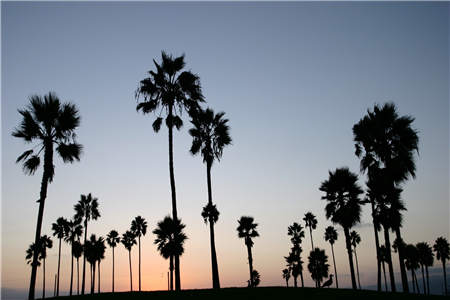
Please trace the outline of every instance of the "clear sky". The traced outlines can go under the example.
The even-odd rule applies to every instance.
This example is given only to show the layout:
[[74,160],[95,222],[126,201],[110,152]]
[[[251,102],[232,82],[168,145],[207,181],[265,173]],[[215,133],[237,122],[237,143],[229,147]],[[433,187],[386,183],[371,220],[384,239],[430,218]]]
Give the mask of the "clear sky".
[[[165,289],[168,263],[158,255],[151,232],[158,221],[171,212],[168,158],[167,128],[156,134],[151,129],[152,117],[136,113],[134,94],[139,82],[153,66],[152,59],[160,59],[161,49],[175,55],[186,54],[187,68],[199,75],[208,106],[217,111],[225,111],[230,122],[233,145],[225,149],[222,162],[214,165],[212,172],[213,199],[221,213],[216,228],[216,244],[222,286],[245,286],[248,275],[247,255],[244,242],[236,237],[237,218],[251,214],[259,225],[254,247],[254,267],[261,273],[262,285],[282,285],[281,271],[290,246],[286,227],[311,210],[318,218],[318,228],[313,233],[315,244],[330,253],[330,249],[323,239],[324,228],[331,224],[324,215],[325,204],[318,189],[330,169],[345,166],[359,173],[359,162],[354,153],[352,126],[376,103],[395,102],[401,113],[416,117],[413,125],[420,137],[420,155],[417,159],[417,178],[406,183],[403,195],[408,210],[405,214],[403,233],[407,242],[432,241],[439,236],[449,236],[449,3],[301,3],[120,3],[33,3],[2,2],[2,87],[1,91],[2,141],[2,288],[28,288],[30,268],[24,261],[25,251],[34,238],[42,171],[27,177],[14,161],[27,147],[22,141],[10,135],[21,119],[16,110],[25,106],[30,95],[55,91],[62,100],[75,102],[82,116],[77,140],[85,146],[81,162],[67,165],[55,159],[56,175],[48,190],[43,226],[43,234],[51,234],[51,225],[59,216],[70,217],[81,194],[91,193],[99,199],[102,218],[89,224],[89,232],[104,236],[112,229],[124,232],[134,217],[140,215],[147,219],[150,231],[143,240],[143,286],[145,290]],[[203,288],[211,286],[209,232],[200,215],[202,207],[207,202],[206,169],[200,157],[189,155],[191,139],[187,132],[190,125],[185,117],[185,126],[174,135],[174,153],[178,211],[189,237],[181,262],[182,288]],[[362,285],[376,284],[374,243],[369,211],[366,206],[359,230],[362,238],[358,253]],[[129,278],[126,250],[120,245],[116,254],[116,290],[128,290]],[[341,286],[349,286],[349,271],[342,231],[335,247]],[[69,283],[70,261],[69,246],[63,244],[61,289],[66,290]],[[111,253],[109,247],[102,268],[102,290],[111,288]],[[56,244],[50,252],[47,267],[47,287],[51,291],[57,262]],[[137,250],[133,250],[134,285],[137,289]],[[305,262],[310,248],[309,235],[303,242]],[[36,293],[40,296],[41,273],[39,269]],[[305,273],[306,284],[312,286],[310,275]]]

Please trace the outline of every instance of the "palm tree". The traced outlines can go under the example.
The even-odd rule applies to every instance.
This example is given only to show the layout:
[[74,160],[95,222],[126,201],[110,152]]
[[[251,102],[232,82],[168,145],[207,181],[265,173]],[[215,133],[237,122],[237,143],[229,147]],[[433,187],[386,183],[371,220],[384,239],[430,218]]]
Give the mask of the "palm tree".
[[[44,171],[42,177],[40,195],[38,202],[39,206],[38,216],[34,243],[38,244],[41,234],[41,230],[48,184],[52,182],[54,175],[54,168],[53,159],[54,147],[64,163],[78,161],[83,147],[75,141],[75,131],[80,123],[80,117],[77,108],[72,103],[61,103],[58,97],[54,93],[50,92],[43,97],[36,95],[32,95],[29,99],[30,104],[24,109],[17,110],[23,118],[19,127],[14,130],[12,134],[14,137],[21,138],[28,143],[37,142],[38,151],[36,152],[32,149],[26,151],[17,158],[16,163],[23,161],[23,169],[26,174],[33,175],[40,165],[41,160],[40,155],[42,154],[44,159],[43,166]],[[34,253],[31,275],[28,300],[34,299],[37,267],[38,253]]]
[[[34,263],[33,260],[34,253],[37,252],[38,254],[38,258],[39,258],[39,254],[41,251],[40,244],[36,245],[35,243],[32,243],[26,251],[26,256],[25,258],[28,264],[32,265]],[[38,259],[37,264],[37,266],[40,266],[41,264],[39,259]]]
[[429,283],[428,274],[426,275],[428,284],[426,284],[425,279],[425,269],[429,264],[431,258],[431,266],[433,259],[433,255],[431,247],[425,242],[421,242],[416,244],[416,246],[418,253],[418,259],[421,267],[422,277],[423,286],[424,294],[429,294]]
[[173,259],[176,255],[181,256],[184,251],[184,242],[186,241],[187,237],[183,231],[185,227],[178,218],[175,222],[170,216],[166,216],[162,221],[158,222],[157,227],[152,231],[156,236],[154,242],[157,246],[157,248],[163,258],[168,259],[169,257],[170,283],[170,290],[173,290],[173,274],[174,268],[173,263]]
[[[159,112],[158,116],[151,126],[156,133],[160,130],[163,119],[161,113],[165,111],[165,123],[168,128],[169,144],[169,167],[172,202],[172,209],[173,219],[177,221],[176,195],[173,156],[173,126],[178,130],[182,127],[183,122],[180,116],[183,111],[192,111],[198,109],[200,102],[204,102],[199,77],[189,71],[182,71],[185,65],[184,59],[184,55],[174,58],[163,51],[161,64],[159,64],[153,59],[157,72],[149,71],[149,76],[141,81],[134,97],[138,100],[143,97],[143,101],[138,103],[136,109],[141,111],[145,114],[155,112]],[[175,281],[176,291],[181,289],[179,266],[179,257],[175,255]]]
[[56,222],[52,224],[53,236],[57,237],[59,240],[59,249],[58,260],[57,279],[56,296],[59,296],[59,291],[60,273],[60,269],[61,249],[61,242],[64,237],[65,237],[66,233],[68,230],[68,222],[65,218],[61,217],[59,217]]
[[359,266],[357,256],[356,248],[357,246],[361,241],[360,235],[355,231],[353,229],[350,234],[351,245],[353,246],[355,257],[356,265],[357,269],[357,273],[358,283],[359,289],[361,289],[360,279],[359,272]]
[[95,252],[98,265],[98,287],[97,292],[100,293],[100,280],[101,276],[100,273],[101,269],[100,267],[101,259],[102,261],[105,257],[105,252],[106,248],[105,244],[105,240],[103,237],[99,237],[95,246]]
[[325,231],[324,237],[325,241],[329,242],[332,250],[332,254],[334,267],[335,275],[335,280],[336,288],[338,288],[338,279],[336,267],[334,251],[334,247],[333,246],[335,242],[336,242],[338,238],[338,234],[336,230],[333,226],[328,226]]
[[[258,271],[257,270],[253,270],[251,278],[252,276],[253,280],[253,287],[257,287],[259,285],[260,281],[260,275]],[[252,282],[248,281],[248,286],[251,287],[250,285],[251,283]]]
[[114,265],[115,260],[114,253],[114,249],[120,242],[120,238],[118,232],[115,230],[111,230],[107,236],[106,240],[108,244],[112,249],[112,256],[113,260],[112,265],[112,291],[114,294],[114,270],[115,272]]
[[316,285],[317,287],[321,287],[321,283],[323,279],[328,277],[328,273],[329,267],[327,254],[326,256],[325,251],[318,248],[315,248],[314,250],[310,252],[310,254],[308,258],[309,263],[308,264],[308,270],[310,271],[312,279],[316,281]]
[[305,227],[309,228],[311,240],[311,245],[313,250],[314,248],[314,247],[312,235],[312,230],[316,229],[317,224],[317,220],[315,215],[310,212],[307,212],[304,217],[303,219],[305,222]]
[[132,274],[131,255],[131,250],[133,245],[137,244],[136,239],[136,237],[132,231],[127,231],[122,235],[121,242],[128,251],[129,252],[129,256],[130,276],[130,291],[133,291],[132,278]]
[[42,298],[45,298],[45,270],[47,254],[47,249],[48,249],[52,248],[53,244],[53,242],[48,235],[43,235],[40,240],[40,242],[41,252],[39,256],[39,260],[43,259],[43,285]]
[[78,241],[81,236],[83,232],[83,228],[81,224],[80,225],[81,220],[77,219],[66,222],[68,223],[67,224],[67,230],[65,233],[64,239],[70,246],[71,244],[71,269],[70,290],[70,296],[72,296],[73,280],[73,273],[74,255],[73,251],[74,249],[72,246],[74,242]]
[[79,259],[83,254],[83,250],[84,246],[81,244],[79,240],[72,242],[72,252],[77,261],[77,295],[79,295]]
[[[100,213],[98,209],[98,199],[93,197],[90,192],[88,195],[82,195],[78,203],[74,207],[76,213],[75,214],[74,219],[83,221],[84,225],[84,245],[86,245],[87,234],[88,222],[91,220],[96,220],[100,217]],[[82,284],[82,296],[85,292],[85,273],[86,255],[86,251],[84,251],[83,265]]]
[[138,216],[132,221],[131,226],[131,230],[138,239],[139,259],[139,291],[141,291],[141,240],[141,236],[145,236],[147,228],[147,223],[144,218],[140,217],[142,216]]
[[[411,126],[414,120],[412,116],[399,116],[395,104],[391,103],[385,103],[382,107],[375,105],[372,111],[368,110],[367,115],[353,126],[353,131],[356,151],[355,154],[361,158],[361,171],[368,171],[369,178],[380,169],[385,170],[384,175],[390,186],[399,187],[399,185],[406,181],[410,176],[414,178],[416,169],[414,156],[414,152],[418,152],[418,145],[419,139],[416,131]],[[405,292],[409,291],[407,276],[404,261],[403,248],[398,251],[403,290]],[[401,223],[396,223],[393,228],[397,239],[402,240],[400,231]]]
[[387,259],[388,255],[386,252],[388,251],[386,247],[383,245],[381,245],[379,250],[380,260],[382,264],[383,271],[384,277],[385,287],[385,291],[387,291],[388,290],[387,283],[385,268],[385,262],[387,262]]
[[445,289],[444,290],[446,296],[448,293],[447,288],[446,267],[446,260],[450,259],[450,245],[447,240],[443,237],[438,237],[440,238],[437,238],[434,245],[433,244],[433,248],[436,253],[436,259],[441,261],[442,263],[443,268],[444,284]]
[[282,274],[283,280],[284,278],[286,282],[286,286],[289,287],[289,280],[291,275],[290,274],[290,270],[286,268],[282,270]]
[[322,198],[328,202],[325,209],[327,219],[331,219],[334,224],[340,224],[343,228],[346,241],[346,245],[350,267],[352,284],[353,289],[357,289],[352,256],[352,250],[349,230],[355,225],[360,222],[361,210],[361,201],[358,196],[363,193],[357,182],[358,179],[356,174],[350,172],[348,168],[338,168],[333,172],[329,171],[329,179],[321,183],[319,190],[326,193]]
[[210,228],[210,238],[211,256],[212,274],[213,288],[217,289],[220,288],[220,284],[215,246],[214,231],[214,224],[218,219],[218,212],[212,201],[211,172],[211,168],[214,160],[220,161],[222,156],[224,147],[231,144],[231,139],[229,132],[228,119],[224,118],[225,112],[214,114],[213,110],[209,108],[205,110],[199,109],[193,114],[191,122],[194,127],[188,131],[193,138],[192,145],[190,151],[193,155],[200,153],[206,166],[207,172],[208,203],[203,209],[203,215],[205,222],[209,222]]
[[237,229],[239,238],[244,238],[245,244],[247,247],[249,265],[250,277],[250,286],[253,287],[254,283],[252,276],[253,276],[253,261],[251,248],[252,248],[254,243],[252,239],[259,236],[259,234],[256,230],[258,224],[254,222],[254,218],[249,216],[242,216],[238,221],[238,225]]
[[302,287],[304,287],[303,272],[303,262],[301,259],[301,255],[302,249],[300,245],[304,236],[304,230],[302,226],[296,222],[288,227],[288,234],[291,238],[290,240],[293,246],[290,253],[288,257],[285,257],[287,263],[293,274],[295,287],[297,287],[297,276],[300,275],[301,279]]
[[407,269],[411,271],[411,275],[413,288],[413,293],[415,293],[417,287],[417,293],[420,293],[420,291],[415,270],[419,268],[419,261],[420,259],[418,250],[415,245],[411,244],[407,244],[409,245],[406,245],[404,250],[405,258],[405,265]]
[[96,246],[97,242],[97,238],[95,234],[91,234],[90,239],[85,242],[84,247],[84,256],[90,265],[91,283],[91,294],[95,293],[94,292],[95,280],[95,271],[97,259]]

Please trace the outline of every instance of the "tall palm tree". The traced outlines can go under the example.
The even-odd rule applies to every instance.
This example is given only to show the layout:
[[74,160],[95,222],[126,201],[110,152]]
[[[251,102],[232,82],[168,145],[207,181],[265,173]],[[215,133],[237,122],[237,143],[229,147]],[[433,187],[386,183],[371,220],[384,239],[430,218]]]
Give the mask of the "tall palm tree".
[[316,287],[321,287],[321,283],[323,279],[328,277],[329,266],[328,261],[328,257],[325,253],[325,250],[319,249],[320,248],[315,248],[314,250],[310,252],[310,254],[308,258],[309,263],[308,264],[308,270],[310,271],[312,279],[316,282]]
[[440,238],[437,238],[434,245],[433,244],[433,249],[436,253],[436,259],[441,261],[442,263],[443,269],[444,285],[445,289],[444,290],[446,296],[448,293],[447,288],[446,267],[446,262],[450,257],[450,245],[447,240],[443,237],[438,237]]
[[[172,215],[174,220],[178,219],[176,203],[176,195],[173,156],[173,126],[178,130],[182,127],[183,122],[180,117],[183,111],[190,111],[198,109],[200,102],[204,102],[204,98],[202,92],[199,77],[189,71],[182,71],[185,65],[184,59],[184,55],[175,58],[162,51],[162,61],[159,65],[154,59],[153,61],[156,68],[156,72],[151,70],[148,77],[140,81],[139,86],[136,91],[135,96],[136,100],[142,99],[143,101],[138,103],[136,109],[141,111],[145,114],[157,112],[158,116],[151,126],[156,133],[160,130],[163,119],[162,113],[165,112],[165,123],[168,128],[169,148],[169,167],[172,202]],[[179,266],[179,257],[175,255],[175,279],[176,291],[181,289]]]
[[245,244],[247,247],[249,265],[250,277],[250,283],[251,287],[254,287],[254,281],[252,277],[253,275],[253,261],[251,248],[252,248],[254,243],[252,239],[260,235],[256,230],[258,224],[254,222],[254,218],[249,216],[242,216],[238,221],[238,225],[237,229],[239,238],[244,238]]
[[207,108],[206,110],[198,109],[192,116],[191,123],[195,126],[188,131],[193,139],[190,151],[193,155],[200,153],[206,166],[207,176],[208,198],[208,203],[203,209],[203,215],[205,222],[209,222],[210,228],[210,240],[211,256],[212,276],[213,288],[217,289],[220,288],[220,284],[217,259],[215,247],[214,224],[218,219],[218,212],[212,201],[211,172],[211,168],[215,160],[220,161],[222,156],[224,147],[231,144],[231,139],[229,132],[228,119],[224,118],[225,112],[214,114],[213,109]]
[[47,249],[49,249],[53,247],[53,242],[48,235],[43,235],[40,240],[40,242],[41,252],[39,256],[39,260],[43,260],[43,285],[42,298],[45,298],[45,270],[47,254]]
[[77,263],[77,294],[78,296],[80,291],[79,288],[79,259],[83,254],[83,249],[84,247],[79,240],[72,242],[72,252],[75,259],[76,257]]
[[359,197],[362,192],[361,188],[357,183],[357,174],[351,173],[347,167],[337,169],[333,172],[329,171],[329,179],[323,182],[318,190],[325,192],[325,196],[321,197],[328,202],[325,209],[327,219],[331,219],[334,224],[340,224],[343,228],[346,241],[346,245],[350,267],[352,284],[353,289],[357,289],[352,256],[352,250],[350,236],[349,232],[352,227],[360,222],[361,210],[361,201]]
[[59,296],[59,290],[60,274],[60,270],[61,250],[61,242],[64,237],[65,237],[66,233],[68,230],[68,222],[65,218],[61,217],[59,217],[56,222],[52,224],[53,236],[57,237],[59,239],[58,264],[57,275],[57,279],[56,296]]
[[114,253],[114,249],[120,242],[120,238],[118,232],[115,230],[111,230],[108,234],[106,240],[108,244],[112,249],[112,259],[113,257],[112,266],[112,291],[114,294],[114,275],[115,271],[114,264],[115,260]]
[[101,270],[100,266],[101,262],[105,257],[105,252],[106,248],[105,244],[105,240],[103,237],[99,237],[95,246],[95,252],[98,265],[98,287],[97,292],[100,293],[100,286]]
[[405,258],[405,265],[407,269],[411,271],[412,284],[413,288],[413,293],[415,293],[417,288],[417,293],[420,293],[420,291],[415,270],[419,268],[420,264],[419,259],[420,261],[418,250],[415,245],[411,244],[407,244],[409,245],[406,245],[404,250]]
[[387,255],[386,251],[387,253],[387,248],[383,245],[381,245],[379,250],[380,260],[382,264],[383,271],[384,277],[385,287],[385,291],[387,291],[388,290],[387,283],[385,267],[385,262],[387,262],[388,253]]
[[317,220],[315,215],[310,212],[307,212],[304,217],[303,219],[305,222],[305,227],[309,228],[311,241],[312,251],[314,248],[314,247],[312,235],[312,230],[316,229],[317,225]]
[[421,260],[425,267],[425,271],[427,279],[427,294],[430,294],[430,290],[429,277],[428,267],[432,267],[434,263],[434,256],[433,251],[431,246],[426,243],[426,249],[424,250],[421,250]]
[[335,275],[335,280],[336,288],[338,288],[338,277],[336,267],[334,251],[334,244],[337,240],[338,238],[338,234],[336,230],[333,226],[328,226],[325,231],[324,237],[325,241],[329,242],[332,250],[332,254],[334,267]]
[[147,223],[145,219],[140,216],[138,216],[132,221],[131,226],[131,230],[138,239],[139,259],[139,291],[141,291],[141,236],[145,236],[147,228]]
[[425,242],[420,242],[416,244],[416,246],[418,253],[418,259],[421,267],[422,277],[423,286],[424,294],[429,294],[429,283],[428,272],[426,278],[427,278],[427,282],[426,284],[425,277],[425,269],[430,263],[430,258],[431,260],[431,266],[433,259],[433,255],[431,247]]
[[[94,197],[90,193],[87,195],[82,195],[78,203],[74,206],[75,212],[74,219],[78,219],[82,221],[84,225],[84,245],[86,245],[88,224],[89,220],[96,220],[100,217],[100,213],[98,207],[98,199]],[[83,263],[82,286],[82,296],[85,292],[85,272],[86,256],[86,252],[84,251]]]
[[357,268],[357,272],[358,284],[360,290],[361,288],[359,272],[359,266],[358,262],[356,249],[357,245],[361,242],[361,238],[359,234],[355,231],[353,229],[350,234],[351,244],[353,246],[353,250],[355,255],[356,266]]
[[289,287],[289,280],[291,275],[290,274],[290,270],[287,268],[286,268],[282,270],[282,274],[283,280],[284,278],[286,282],[286,286]]
[[132,246],[137,244],[136,239],[136,237],[132,231],[127,231],[122,235],[121,242],[124,246],[127,251],[128,249],[129,254],[129,258],[130,276],[130,291],[133,291],[132,278],[132,274],[131,255]]
[[[75,141],[75,131],[80,123],[80,118],[78,110],[75,105],[68,103],[61,103],[57,95],[51,92],[44,96],[33,95],[29,99],[29,105],[24,109],[17,110],[23,118],[19,127],[12,132],[12,136],[23,139],[27,143],[36,142],[36,146],[40,149],[36,152],[32,149],[26,151],[17,158],[16,163],[23,161],[23,169],[26,174],[33,175],[38,168],[41,162],[41,153],[43,157],[43,167],[44,171],[42,177],[39,200],[38,199],[39,207],[35,237],[35,244],[38,244],[41,234],[44,210],[44,206],[47,195],[48,184],[52,182],[55,173],[53,161],[54,148],[56,147],[56,151],[62,159],[64,163],[79,161],[82,148],[82,146]],[[35,284],[36,280],[37,264],[35,263],[32,266],[29,293],[28,298],[31,300],[35,298]],[[38,258],[38,252],[34,253],[33,261],[37,262]]]
[[70,286],[70,290],[69,295],[72,296],[73,290],[73,271],[74,259],[74,255],[73,251],[74,249],[72,246],[74,242],[78,241],[81,236],[83,232],[83,228],[81,224],[81,220],[77,219],[75,219],[67,222],[67,230],[65,233],[64,239],[71,247],[71,269]]
[[[356,151],[355,154],[361,158],[361,171],[368,171],[369,178],[380,169],[385,170],[384,175],[390,186],[398,187],[410,177],[414,178],[416,170],[414,152],[418,152],[418,147],[419,139],[416,131],[411,126],[414,120],[412,116],[399,116],[395,104],[391,103],[386,103],[382,106],[375,105],[372,111],[368,110],[367,115],[362,118],[358,123],[353,126],[353,131]],[[403,289],[404,293],[409,291],[407,276],[404,261],[403,249],[399,247],[399,263]],[[397,239],[401,240],[401,223],[398,223],[392,228],[395,233]]]
[[176,255],[181,256],[184,251],[184,242],[188,239],[183,230],[186,226],[178,219],[174,221],[170,216],[166,216],[163,220],[158,222],[157,227],[152,231],[156,236],[154,242],[157,246],[157,248],[163,258],[168,259],[169,257],[170,283],[170,290],[173,290],[173,274],[174,268],[173,263],[173,259]]
[[95,271],[97,259],[96,247],[97,245],[97,238],[95,234],[91,234],[90,239],[85,242],[84,247],[84,256],[90,265],[91,283],[91,294],[95,293],[94,292],[95,282]]
[[292,271],[293,277],[294,277],[295,287],[297,287],[297,276],[300,275],[301,279],[302,287],[304,287],[303,272],[303,262],[301,259],[301,255],[302,249],[300,245],[305,235],[304,233],[304,229],[299,223],[295,222],[292,225],[288,226],[288,234],[291,238],[290,240],[293,246],[290,253],[288,257],[284,257]]

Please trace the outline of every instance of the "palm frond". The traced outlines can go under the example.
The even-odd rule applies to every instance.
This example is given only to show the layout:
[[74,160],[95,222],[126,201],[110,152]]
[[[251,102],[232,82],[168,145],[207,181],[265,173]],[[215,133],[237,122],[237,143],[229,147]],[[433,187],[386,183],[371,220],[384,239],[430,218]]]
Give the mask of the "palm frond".
[[61,143],[56,149],[59,154],[65,163],[66,162],[72,163],[76,160],[78,161],[80,160],[80,156],[82,152],[82,146],[81,144],[73,143],[67,144]]
[[37,155],[33,155],[23,163],[23,169],[25,173],[29,175],[33,175],[39,166],[40,164],[40,159]]

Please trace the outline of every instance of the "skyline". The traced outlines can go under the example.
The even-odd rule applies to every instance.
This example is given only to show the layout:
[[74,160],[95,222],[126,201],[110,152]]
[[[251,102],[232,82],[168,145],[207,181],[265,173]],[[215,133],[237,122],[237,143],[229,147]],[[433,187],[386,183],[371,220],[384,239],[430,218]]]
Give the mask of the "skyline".
[[[15,161],[27,146],[10,135],[19,122],[18,110],[26,105],[28,96],[54,90],[63,101],[71,101],[79,107],[82,118],[77,140],[85,147],[80,162],[65,166],[57,159],[54,182],[50,184],[44,217],[43,233],[50,234],[50,226],[59,216],[70,217],[81,193],[99,197],[101,219],[91,223],[89,232],[104,236],[113,228],[123,233],[136,215],[147,218],[150,230],[143,239],[143,289],[165,289],[167,262],[157,254],[151,231],[170,211],[166,127],[158,134],[152,133],[151,118],[136,112],[135,90],[163,49],[174,55],[186,54],[187,69],[199,74],[207,106],[227,114],[233,145],[224,150],[223,159],[212,168],[213,198],[221,214],[216,230],[218,260],[222,286],[242,286],[246,284],[247,272],[245,247],[235,232],[240,215],[252,215],[260,226],[254,248],[255,268],[261,273],[261,285],[283,285],[281,273],[290,246],[286,227],[295,221],[300,222],[306,212],[311,211],[319,218],[318,230],[313,233],[318,246],[329,254],[329,246],[322,238],[325,227],[332,224],[324,216],[325,204],[318,189],[330,170],[344,166],[359,174],[359,184],[364,187],[366,176],[359,173],[359,161],[355,154],[351,128],[375,103],[396,102],[400,115],[412,115],[420,140],[416,179],[406,182],[403,195],[408,210],[405,214],[404,239],[411,242],[432,241],[439,236],[449,237],[449,112],[448,3],[381,3],[84,3],[2,3],[2,287],[20,288],[29,280],[29,266],[24,262],[25,251],[33,238],[37,206],[32,204],[38,195],[42,171],[27,177]],[[189,155],[191,139],[186,130],[192,127],[185,115],[184,126],[174,137],[174,155],[179,211],[189,239],[181,260],[182,288],[210,287],[210,262],[201,258],[209,255],[208,230],[200,215],[202,206],[207,202],[206,169],[200,157]],[[361,225],[357,229],[363,237],[358,252],[362,285],[376,284],[370,207],[364,207]],[[116,286],[119,291],[128,289],[126,251],[119,245],[116,258]],[[339,228],[339,239],[335,247],[338,266],[345,287],[348,283],[343,234]],[[102,265],[102,290],[110,285],[110,248]],[[162,28],[158,26],[175,11],[179,14],[177,20]],[[55,262],[49,259],[47,285],[52,288],[51,275]],[[67,269],[62,275],[61,290],[67,286]],[[305,274],[305,284],[313,286],[310,276]],[[306,237],[302,246],[308,251],[309,241]],[[39,296],[40,269],[36,288]],[[134,248],[133,257],[137,262],[137,252]]]

